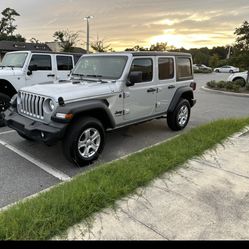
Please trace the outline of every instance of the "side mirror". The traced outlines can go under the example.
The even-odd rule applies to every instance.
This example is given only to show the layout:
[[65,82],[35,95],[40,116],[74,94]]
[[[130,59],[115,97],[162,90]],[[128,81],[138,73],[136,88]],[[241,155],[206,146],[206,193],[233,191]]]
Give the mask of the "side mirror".
[[38,69],[37,65],[30,65],[28,68],[27,76],[28,74],[29,76],[32,75],[33,70],[34,71],[37,71]]
[[143,82],[142,75],[143,77],[143,73],[140,71],[133,71],[135,72],[131,72],[128,78],[127,84],[126,84],[128,87],[133,86],[137,83]]

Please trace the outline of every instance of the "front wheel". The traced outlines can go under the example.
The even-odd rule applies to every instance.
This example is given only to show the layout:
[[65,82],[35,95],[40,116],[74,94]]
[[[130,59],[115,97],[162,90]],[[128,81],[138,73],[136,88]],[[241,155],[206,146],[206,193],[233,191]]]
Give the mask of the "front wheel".
[[3,113],[9,108],[10,104],[10,99],[11,101],[10,97],[2,93],[0,93],[0,127],[1,127],[5,126],[4,117]]
[[76,165],[81,167],[90,165],[96,160],[98,159],[104,148],[105,142],[105,131],[102,123],[98,120],[91,117],[80,119],[73,124],[68,130],[63,142],[63,147],[65,155],[69,161],[74,162]]
[[167,121],[169,128],[173,130],[174,131],[179,131],[184,129],[188,124],[190,118],[191,110],[190,104],[188,100],[184,99],[181,99],[180,101],[173,112],[172,113],[168,113]]

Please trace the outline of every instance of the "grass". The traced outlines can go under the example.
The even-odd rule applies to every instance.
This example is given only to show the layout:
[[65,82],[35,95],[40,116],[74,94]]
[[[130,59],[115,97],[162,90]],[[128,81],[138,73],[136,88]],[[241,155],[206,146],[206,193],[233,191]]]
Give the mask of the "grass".
[[249,118],[238,119],[221,120],[193,129],[182,135],[160,145],[131,156],[126,159],[114,162],[100,167],[83,175],[78,176],[72,181],[58,186],[48,192],[42,194],[35,198],[19,204],[1,213],[0,214],[0,240],[47,240],[65,231],[71,226],[81,221],[90,217],[95,213],[107,207],[113,206],[117,200],[135,192],[137,188],[147,185],[154,179],[167,171],[175,168],[185,163],[187,160],[197,156],[201,156],[206,150],[214,147],[217,143],[221,143],[229,136],[239,131],[247,125],[249,125]]

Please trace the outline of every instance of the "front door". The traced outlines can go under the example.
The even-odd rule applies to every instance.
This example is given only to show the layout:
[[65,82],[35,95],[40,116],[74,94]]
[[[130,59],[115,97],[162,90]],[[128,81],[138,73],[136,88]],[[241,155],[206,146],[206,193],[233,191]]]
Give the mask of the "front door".
[[44,83],[54,82],[56,78],[55,70],[53,68],[52,58],[51,55],[35,54],[33,54],[30,61],[29,66],[30,70],[26,77],[26,82],[28,86],[30,85],[34,85]]
[[124,119],[127,121],[134,121],[145,118],[151,116],[155,113],[156,102],[157,92],[156,83],[154,78],[155,64],[155,57],[140,57],[138,58],[134,58],[131,68],[130,72],[142,72],[142,82],[137,83],[133,86],[129,87],[126,87],[124,95]]

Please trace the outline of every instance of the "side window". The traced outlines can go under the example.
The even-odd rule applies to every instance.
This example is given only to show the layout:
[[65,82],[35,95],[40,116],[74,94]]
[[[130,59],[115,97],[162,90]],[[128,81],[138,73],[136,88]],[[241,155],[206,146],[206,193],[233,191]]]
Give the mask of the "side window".
[[56,56],[57,64],[57,69],[60,71],[71,71],[69,70],[73,69],[73,61],[71,56]]
[[165,80],[174,78],[174,60],[171,58],[159,58],[159,66],[158,64],[159,72],[159,80]]
[[184,80],[191,79],[193,78],[192,71],[192,66],[191,59],[189,58],[177,58],[177,75],[178,80]]
[[34,66],[36,67],[38,71],[50,71],[52,70],[52,66],[51,57],[50,55],[33,55],[30,62],[30,66]]
[[152,81],[153,77],[153,63],[152,59],[134,59],[131,68],[131,72],[142,72],[142,81],[144,82],[148,82]]

